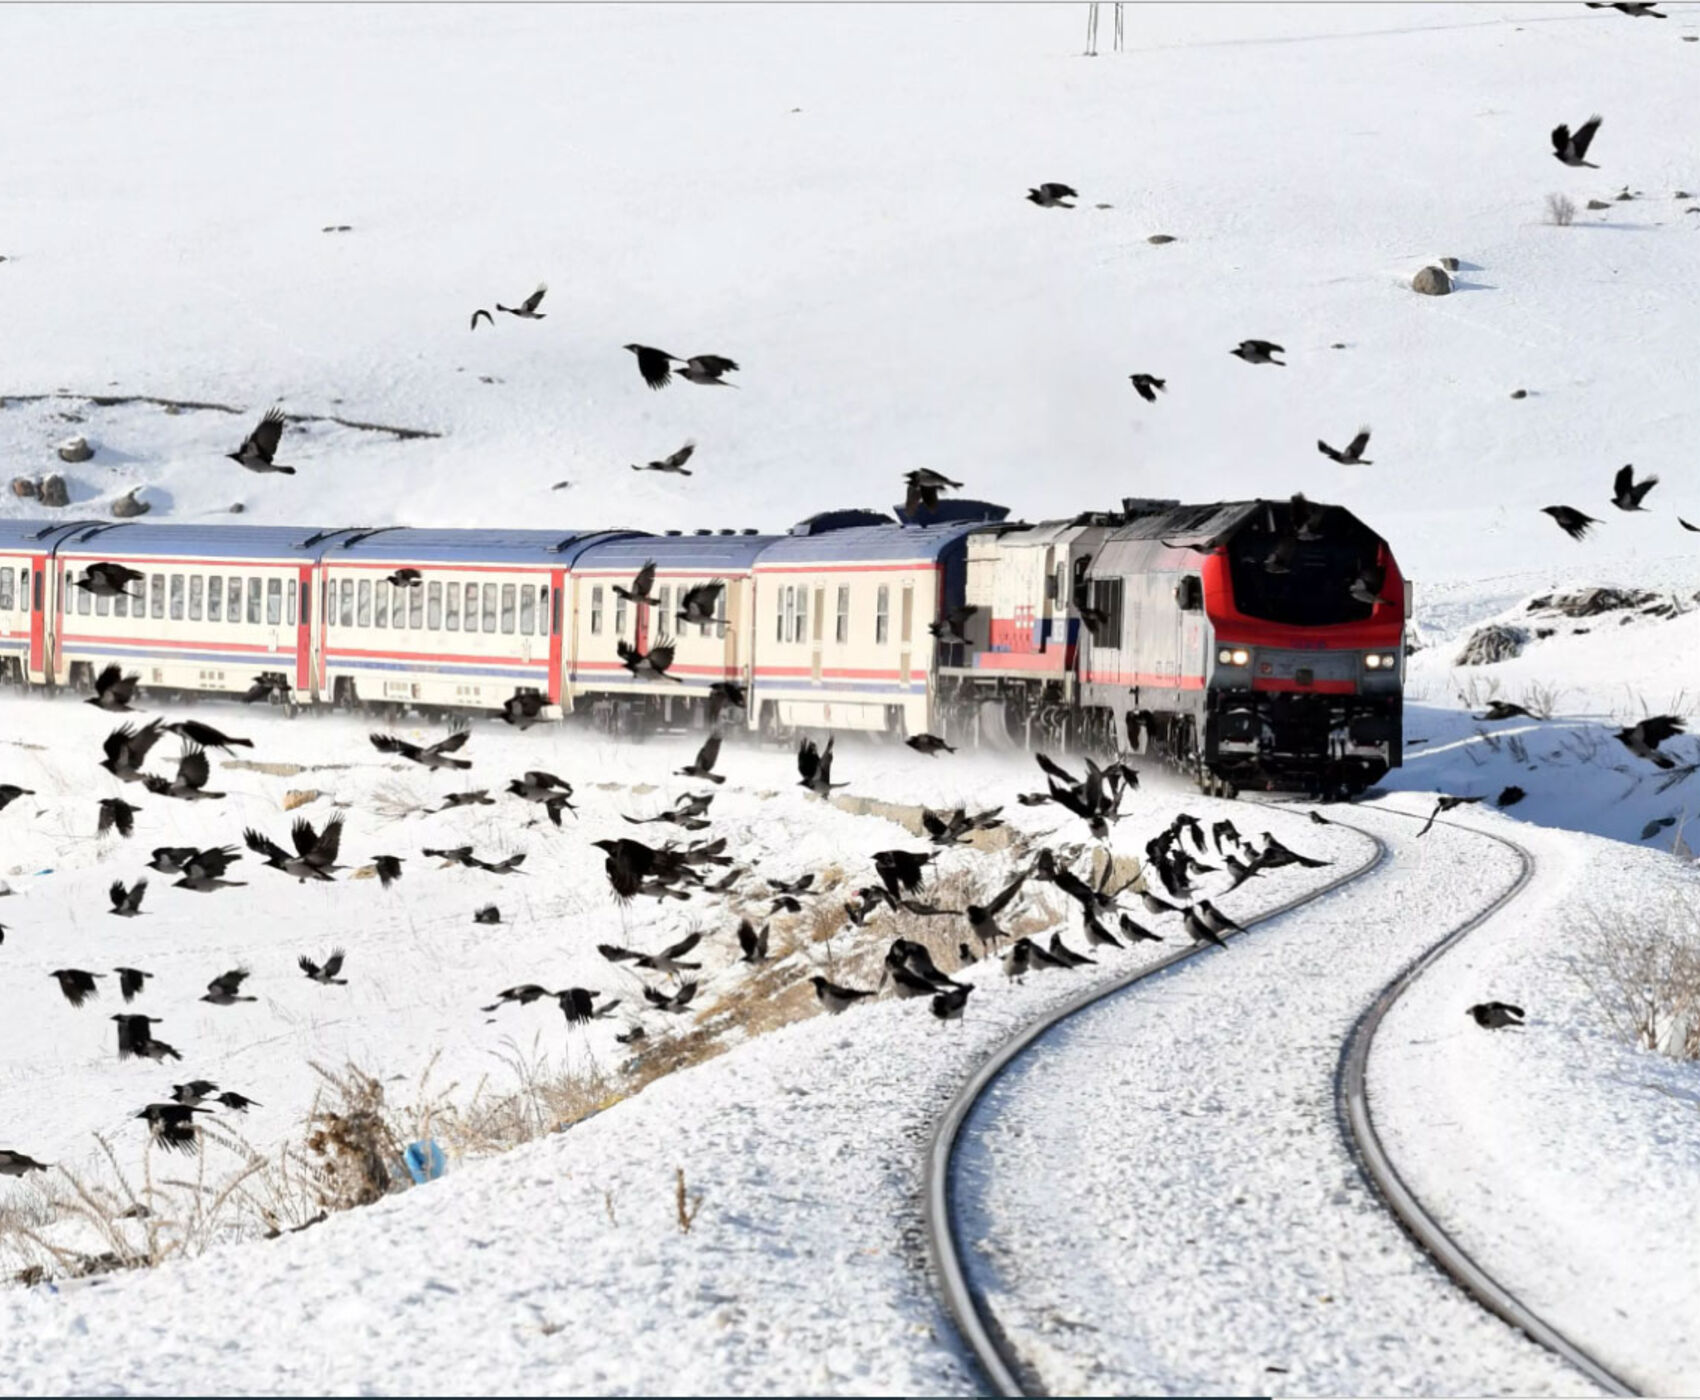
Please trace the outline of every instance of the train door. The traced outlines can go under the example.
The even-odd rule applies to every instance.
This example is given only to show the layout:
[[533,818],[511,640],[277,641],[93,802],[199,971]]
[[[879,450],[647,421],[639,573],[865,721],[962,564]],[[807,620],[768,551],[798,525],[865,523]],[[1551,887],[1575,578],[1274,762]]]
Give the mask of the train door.
[[635,635],[634,646],[639,655],[648,651],[650,604],[642,602],[635,603]]
[[824,616],[825,609],[826,589],[824,585],[817,585],[813,593],[813,607],[811,635],[811,676],[814,683],[818,685],[822,679]]
[[1175,641],[1176,687],[1186,689],[1190,678],[1201,686],[1204,673],[1204,644],[1205,620],[1202,582],[1200,576],[1188,574],[1182,576],[1175,586],[1177,635]]
[[900,623],[900,649],[899,666],[901,684],[908,686],[911,679],[914,606],[914,581],[906,578],[902,585]]
[[297,570],[296,657],[294,684],[297,693],[310,692],[313,660],[312,653],[312,626],[314,593],[312,581],[313,573],[312,566],[302,565]]
[[30,560],[30,640],[28,669],[31,681],[45,681],[47,661],[46,591],[48,558],[38,554]]
[[555,569],[550,573],[549,596],[549,659],[547,693],[550,704],[561,704],[564,684],[564,660],[566,649],[564,642],[563,597],[565,586],[565,570]]

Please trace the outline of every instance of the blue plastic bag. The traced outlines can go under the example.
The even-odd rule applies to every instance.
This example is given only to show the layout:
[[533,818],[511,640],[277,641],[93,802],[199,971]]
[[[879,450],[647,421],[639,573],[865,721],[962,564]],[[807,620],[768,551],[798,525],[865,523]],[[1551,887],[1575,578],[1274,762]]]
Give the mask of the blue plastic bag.
[[407,1147],[404,1158],[406,1167],[414,1182],[420,1184],[439,1178],[445,1170],[446,1158],[440,1146],[434,1139],[421,1142],[414,1142]]

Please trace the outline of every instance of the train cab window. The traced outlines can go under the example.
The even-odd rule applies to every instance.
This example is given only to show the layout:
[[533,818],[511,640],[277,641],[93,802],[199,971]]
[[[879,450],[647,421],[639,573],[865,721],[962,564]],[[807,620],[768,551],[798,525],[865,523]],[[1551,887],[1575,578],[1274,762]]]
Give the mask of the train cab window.
[[1175,593],[1177,607],[1184,612],[1192,612],[1201,611],[1203,607],[1203,593],[1201,580],[1198,576],[1186,575],[1176,584]]
[[267,580],[266,593],[266,621],[268,625],[277,626],[282,622],[282,582],[280,578],[273,577]]
[[[163,619],[165,615],[165,593],[166,577],[162,572],[151,575],[149,585],[149,598],[150,614],[153,619]],[[37,601],[39,610],[39,585],[40,575],[38,575],[38,591]]]
[[530,635],[535,627],[537,610],[534,592],[531,585],[527,584],[520,588],[519,630],[522,635]]
[[286,589],[286,624],[290,626],[296,625],[297,619],[297,581],[289,578]]
[[190,620],[201,621],[203,616],[204,606],[205,576],[197,575],[189,576],[188,615]]
[[876,597],[875,638],[875,645],[885,645],[889,639],[889,613],[890,609],[889,586],[882,584],[878,589]]
[[1300,540],[1287,502],[1268,502],[1234,535],[1227,552],[1234,608],[1248,617],[1295,626],[1321,626],[1367,620],[1374,606],[1354,598],[1346,583],[1379,563],[1382,547],[1380,539],[1343,510],[1312,508]]
[[428,630],[441,631],[443,626],[443,609],[442,600],[443,584],[439,581],[432,581],[427,586],[427,614],[426,625]]
[[512,584],[501,585],[501,629],[504,634],[512,635],[516,629],[516,586]]
[[363,578],[358,581],[356,600],[356,621],[358,626],[368,629],[372,624],[372,604],[373,582],[370,578]]
[[597,585],[591,589],[590,618],[590,630],[592,635],[600,635],[603,629],[604,591],[603,586]]
[[424,589],[419,587],[411,587],[406,590],[408,597],[408,623],[411,630],[421,630],[424,625]]
[[181,574],[171,574],[170,579],[169,602],[169,615],[172,620],[183,620],[185,616],[186,595],[185,590],[185,576]]

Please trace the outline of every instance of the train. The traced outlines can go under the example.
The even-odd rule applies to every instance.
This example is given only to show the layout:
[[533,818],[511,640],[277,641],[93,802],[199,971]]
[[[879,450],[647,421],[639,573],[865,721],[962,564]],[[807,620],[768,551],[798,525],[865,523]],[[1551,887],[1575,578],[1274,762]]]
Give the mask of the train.
[[[1345,508],[1292,498],[1194,505],[1136,498],[1064,521],[1024,524],[993,503],[951,498],[913,519],[906,511],[828,510],[775,535],[744,529],[682,531],[332,527],[95,520],[0,520],[0,684],[85,691],[113,663],[154,689],[191,695],[247,694],[258,680],[291,706],[490,713],[527,694],[543,719],[585,719],[614,734],[732,724],[776,740],[803,731],[854,731],[905,738],[931,732],[949,743],[1158,754],[1222,794],[1251,786],[1358,792],[1400,764],[1405,636],[1411,593],[1386,542]],[[100,562],[136,571],[128,596],[100,597],[77,584]],[[720,583],[712,618],[682,619],[677,607],[690,587]],[[662,673],[628,661],[665,643],[673,655]],[[622,597],[645,564],[656,566],[646,599]]]

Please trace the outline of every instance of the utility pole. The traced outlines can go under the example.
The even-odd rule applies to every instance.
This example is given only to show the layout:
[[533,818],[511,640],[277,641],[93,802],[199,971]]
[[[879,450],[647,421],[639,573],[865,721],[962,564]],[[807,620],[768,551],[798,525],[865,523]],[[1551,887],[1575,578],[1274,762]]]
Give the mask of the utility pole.
[[[1088,7],[1087,37],[1084,56],[1097,56],[1097,41],[1100,5],[1097,0],[1090,0]],[[1119,52],[1123,50],[1124,40],[1124,21],[1122,0],[1113,0],[1112,42],[1114,51]]]

